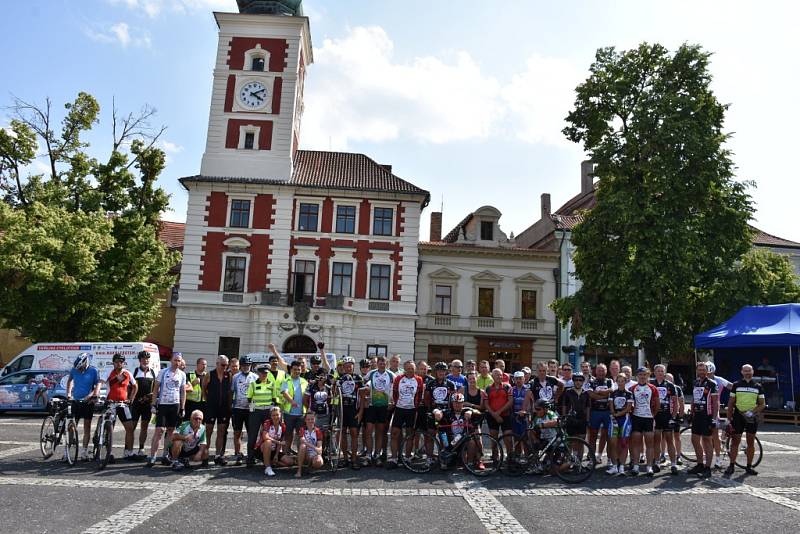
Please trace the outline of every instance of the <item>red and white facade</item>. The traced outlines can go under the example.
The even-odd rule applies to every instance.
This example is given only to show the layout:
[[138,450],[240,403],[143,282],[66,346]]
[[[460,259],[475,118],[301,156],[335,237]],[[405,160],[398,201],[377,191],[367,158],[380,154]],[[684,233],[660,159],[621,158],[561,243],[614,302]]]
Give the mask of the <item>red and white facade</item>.
[[313,62],[308,22],[306,17],[215,13],[220,32],[206,148],[199,175],[180,179],[188,193],[187,221],[176,316],[175,348],[190,359],[264,351],[269,342],[288,352],[305,351],[313,343],[324,340],[327,350],[360,356],[370,351],[413,355],[416,311],[419,220],[429,194],[391,174],[391,168],[360,154],[297,150],[306,66]]

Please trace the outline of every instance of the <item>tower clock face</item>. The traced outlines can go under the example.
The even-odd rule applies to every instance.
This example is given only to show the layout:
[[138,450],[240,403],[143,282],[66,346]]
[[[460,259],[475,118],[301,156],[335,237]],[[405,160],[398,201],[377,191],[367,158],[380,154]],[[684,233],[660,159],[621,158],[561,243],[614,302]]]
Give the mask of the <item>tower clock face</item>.
[[239,92],[239,99],[242,105],[251,109],[257,109],[263,107],[267,100],[267,90],[263,83],[256,81],[251,81],[242,86]]

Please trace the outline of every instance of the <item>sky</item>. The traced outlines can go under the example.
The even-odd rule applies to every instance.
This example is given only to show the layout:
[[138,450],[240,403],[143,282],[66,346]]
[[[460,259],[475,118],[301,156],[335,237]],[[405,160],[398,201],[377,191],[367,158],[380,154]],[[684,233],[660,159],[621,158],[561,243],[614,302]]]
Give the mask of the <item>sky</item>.
[[[712,53],[713,88],[720,101],[731,104],[725,120],[739,180],[754,181],[755,225],[769,233],[800,242],[800,226],[793,215],[800,197],[796,136],[800,113],[796,105],[800,74],[799,2],[682,1],[526,1],[311,0],[303,3],[310,20],[315,63],[308,70],[300,148],[364,153],[381,163],[393,165],[393,173],[431,192],[431,204],[423,216],[421,239],[427,239],[429,212],[443,208],[444,232],[481,205],[493,205],[503,213],[500,224],[504,232],[518,234],[540,217],[540,194],[551,193],[553,210],[579,192],[582,148],[566,140],[560,130],[574,100],[574,88],[586,78],[596,50],[601,47],[633,48],[642,41],[659,42],[672,49],[685,42],[699,44]],[[158,112],[154,124],[168,126],[159,144],[167,152],[167,167],[159,182],[172,196],[166,219],[183,221],[187,199],[177,179],[198,173],[205,143],[217,33],[212,11],[236,11],[236,0],[77,0],[5,1],[0,4],[0,45],[3,73],[0,79],[0,106],[9,106],[13,96],[40,103],[47,97],[60,106],[85,90],[100,99],[102,119],[89,138],[92,154],[105,158],[111,142],[109,122],[112,100],[123,113],[152,105]],[[8,125],[8,111],[0,108],[0,127]]]

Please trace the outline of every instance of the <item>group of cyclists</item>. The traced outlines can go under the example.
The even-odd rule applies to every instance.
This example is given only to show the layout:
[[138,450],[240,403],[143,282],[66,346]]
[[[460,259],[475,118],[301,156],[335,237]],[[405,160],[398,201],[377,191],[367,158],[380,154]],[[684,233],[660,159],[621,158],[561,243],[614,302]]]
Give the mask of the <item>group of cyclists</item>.
[[[229,462],[226,453],[229,425],[233,426],[233,460],[236,465],[263,463],[266,476],[275,476],[275,467],[294,468],[297,477],[324,466],[331,428],[335,428],[343,465],[357,470],[365,466],[397,468],[404,453],[400,441],[415,433],[423,433],[426,461],[432,465],[436,456],[432,443],[455,443],[470,431],[490,436],[512,456],[520,452],[521,443],[545,443],[560,427],[568,435],[587,440],[588,450],[576,452],[602,464],[604,451],[607,475],[653,476],[669,464],[669,473],[676,476],[681,471],[681,431],[684,418],[689,415],[696,465],[684,472],[709,478],[712,468],[720,468],[720,415],[729,419],[734,432],[726,474],[732,475],[742,434],[747,434],[746,472],[752,476],[753,443],[765,398],[761,385],[753,381],[753,367],[742,366],[742,379],[734,383],[716,376],[713,362],[698,362],[689,401],[664,365],[633,369],[615,360],[592,368],[585,360],[575,371],[569,363],[537,362],[535,372],[526,367],[511,374],[505,372],[505,361],[466,361],[438,362],[431,369],[425,361],[401,360],[397,355],[361,359],[358,365],[350,355],[329,363],[321,343],[319,352],[308,359],[299,356],[288,363],[272,344],[267,362],[255,364],[246,356],[239,359],[219,355],[212,370],[202,357],[190,373],[181,354],[174,353],[167,368],[152,367],[147,351],[138,353],[138,365],[130,371],[122,354],[113,356],[114,368],[103,382],[85,352],[76,359],[66,385],[75,418],[85,420],[80,458],[87,459],[94,400],[105,381],[108,401],[118,403],[117,416],[125,430],[124,460],[145,461],[149,468],[159,462],[181,472],[191,461],[222,466]],[[477,471],[485,469],[480,451],[468,451]],[[728,405],[720,409],[720,391],[730,390]],[[145,448],[149,425],[155,424],[148,453]],[[134,450],[135,432],[138,426],[138,452]]]

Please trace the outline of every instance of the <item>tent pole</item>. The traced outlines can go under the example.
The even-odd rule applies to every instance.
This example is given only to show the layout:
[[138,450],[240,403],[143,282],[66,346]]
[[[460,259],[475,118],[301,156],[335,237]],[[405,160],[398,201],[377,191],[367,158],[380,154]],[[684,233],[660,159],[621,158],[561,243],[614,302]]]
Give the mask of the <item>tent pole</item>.
[[795,411],[797,408],[795,401],[794,375],[793,369],[792,352],[792,348],[790,344],[789,349],[790,375],[790,379],[792,398],[793,403],[795,403]]

